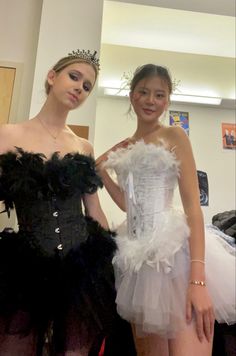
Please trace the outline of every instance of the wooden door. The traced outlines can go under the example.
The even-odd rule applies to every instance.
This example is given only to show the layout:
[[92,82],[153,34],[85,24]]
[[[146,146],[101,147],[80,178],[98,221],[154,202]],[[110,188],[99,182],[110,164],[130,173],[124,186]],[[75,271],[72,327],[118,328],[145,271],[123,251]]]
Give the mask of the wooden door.
[[73,132],[78,136],[83,138],[88,139],[89,135],[89,126],[72,125],[68,125]]

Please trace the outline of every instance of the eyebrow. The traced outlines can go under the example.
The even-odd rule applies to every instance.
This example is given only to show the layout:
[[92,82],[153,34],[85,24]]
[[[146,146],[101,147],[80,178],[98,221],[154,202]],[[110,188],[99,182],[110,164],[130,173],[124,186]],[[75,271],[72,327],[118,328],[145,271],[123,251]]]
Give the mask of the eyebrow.
[[[157,89],[154,91],[158,92],[165,93],[166,91],[162,89]],[[138,88],[140,89],[151,90],[147,88],[148,87],[143,86]]]
[[[71,69],[72,72],[76,72],[77,74],[82,76],[83,77],[84,77],[83,73],[75,69]],[[86,80],[85,83],[90,85],[92,87],[93,86],[90,80]]]

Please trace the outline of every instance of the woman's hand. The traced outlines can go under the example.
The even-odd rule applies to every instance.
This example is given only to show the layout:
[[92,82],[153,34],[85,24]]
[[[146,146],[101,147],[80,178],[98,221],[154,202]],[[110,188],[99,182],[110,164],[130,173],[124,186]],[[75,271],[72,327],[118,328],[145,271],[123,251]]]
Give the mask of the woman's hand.
[[126,148],[131,142],[130,138],[127,138],[123,140],[114,146],[112,147],[111,151],[114,151],[118,149],[119,148]]
[[100,171],[102,166],[101,166],[103,162],[104,162],[106,161],[108,156],[108,152],[105,152],[105,153],[98,157],[95,161],[97,169]]
[[209,342],[212,338],[214,327],[214,320],[215,322],[214,312],[211,300],[206,286],[194,285],[190,284],[188,290],[187,295],[187,299],[186,318],[189,323],[192,319],[192,313],[194,312],[196,319],[196,330],[199,340],[202,341],[205,335],[206,338]]
[[104,153],[96,159],[96,165],[99,171],[100,169],[101,171],[101,164],[107,160],[108,156],[108,155],[111,151],[115,151],[119,148],[125,148],[130,144],[130,140],[128,137],[127,139],[123,140]]

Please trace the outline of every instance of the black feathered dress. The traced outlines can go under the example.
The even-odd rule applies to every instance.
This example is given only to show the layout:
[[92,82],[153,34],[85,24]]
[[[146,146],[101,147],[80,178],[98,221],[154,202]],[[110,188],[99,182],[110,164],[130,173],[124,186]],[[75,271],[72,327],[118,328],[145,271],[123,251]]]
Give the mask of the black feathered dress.
[[[88,344],[99,335],[104,335],[108,332],[115,314],[115,295],[113,271],[111,262],[116,248],[113,232],[104,229],[95,221],[83,215],[82,202],[82,197],[84,193],[92,194],[103,184],[96,172],[93,158],[77,153],[67,154],[61,159],[57,153],[52,155],[50,159],[46,159],[44,155],[25,151],[17,147],[16,150],[0,155],[0,201],[4,201],[5,211],[9,214],[12,208],[16,209],[19,231],[15,232],[10,229],[4,229],[0,234],[0,316],[6,320],[4,333],[27,334],[32,328],[36,329],[41,336],[41,345],[47,329],[53,330],[52,337],[52,343],[56,351],[61,352],[71,348],[66,343],[66,334],[69,325],[75,331],[79,338],[74,342],[82,346]],[[11,319],[19,310],[25,312],[29,315],[28,321],[23,323],[18,322],[12,330]],[[71,345],[72,349],[77,345]]]

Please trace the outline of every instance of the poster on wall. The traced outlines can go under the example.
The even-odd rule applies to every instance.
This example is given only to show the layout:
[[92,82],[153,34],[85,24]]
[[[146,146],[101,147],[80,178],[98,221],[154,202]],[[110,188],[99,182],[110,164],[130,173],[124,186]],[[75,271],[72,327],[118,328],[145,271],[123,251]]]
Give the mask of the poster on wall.
[[230,123],[222,123],[222,134],[223,148],[226,149],[236,149],[236,124]]
[[189,114],[188,112],[176,111],[169,111],[169,117],[170,125],[173,126],[179,126],[183,128],[188,135],[189,135]]
[[209,199],[208,184],[208,180],[207,173],[199,170],[197,170],[198,181],[200,194],[200,202],[201,206],[208,206],[209,204]]

